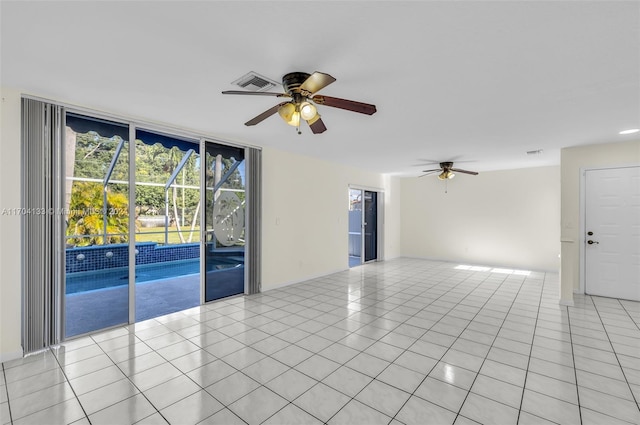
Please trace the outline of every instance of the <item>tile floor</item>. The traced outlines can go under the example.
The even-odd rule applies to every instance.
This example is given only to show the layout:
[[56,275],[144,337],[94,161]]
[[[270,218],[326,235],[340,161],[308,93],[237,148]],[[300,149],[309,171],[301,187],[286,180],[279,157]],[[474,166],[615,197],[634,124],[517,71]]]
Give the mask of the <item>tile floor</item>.
[[0,422],[19,424],[197,424],[477,424],[640,424],[640,303],[577,295],[575,308],[558,306],[558,274],[541,273],[524,274],[456,269],[457,264],[413,259],[399,259],[365,266],[261,294],[231,299],[74,340],[38,354],[3,364],[0,376]]

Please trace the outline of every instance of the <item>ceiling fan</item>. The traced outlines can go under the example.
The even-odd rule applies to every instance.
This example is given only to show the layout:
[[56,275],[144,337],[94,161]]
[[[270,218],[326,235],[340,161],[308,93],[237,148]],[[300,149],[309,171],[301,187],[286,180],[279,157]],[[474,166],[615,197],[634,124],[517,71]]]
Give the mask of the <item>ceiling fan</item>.
[[436,169],[426,170],[423,171],[424,174],[418,177],[423,177],[429,175],[439,172],[438,178],[441,180],[446,180],[451,179],[455,177],[455,173],[461,173],[473,175],[478,175],[478,172],[465,170],[456,168],[453,168],[453,162],[440,162],[439,164],[440,168]]
[[277,112],[287,124],[294,126],[298,129],[298,134],[301,134],[299,127],[301,119],[307,122],[311,130],[315,134],[323,133],[327,129],[320,116],[315,105],[322,105],[370,115],[376,112],[376,106],[360,102],[315,94],[319,91],[337,80],[329,74],[318,72],[311,74],[300,72],[292,72],[283,76],[282,81],[285,93],[241,91],[223,91],[222,94],[272,96],[286,98],[290,98],[290,100],[278,104],[246,122],[246,126],[256,125]]

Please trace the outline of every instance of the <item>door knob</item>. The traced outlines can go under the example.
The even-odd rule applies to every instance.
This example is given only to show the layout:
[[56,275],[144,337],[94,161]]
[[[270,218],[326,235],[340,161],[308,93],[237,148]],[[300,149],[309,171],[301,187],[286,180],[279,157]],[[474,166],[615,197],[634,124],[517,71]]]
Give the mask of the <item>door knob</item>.
[[595,244],[599,244],[599,242],[597,241],[589,240],[586,242],[590,245]]
[[590,230],[587,234],[587,235],[592,236],[593,234],[592,230],[591,232]]

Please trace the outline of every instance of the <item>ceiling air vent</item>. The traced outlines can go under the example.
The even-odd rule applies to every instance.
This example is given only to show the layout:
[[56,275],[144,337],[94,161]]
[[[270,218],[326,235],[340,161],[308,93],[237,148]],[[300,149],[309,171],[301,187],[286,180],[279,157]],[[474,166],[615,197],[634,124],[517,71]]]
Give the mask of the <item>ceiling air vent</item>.
[[278,83],[256,73],[252,71],[247,74],[232,82],[232,84],[237,85],[240,87],[249,91],[267,91],[272,88],[276,86]]

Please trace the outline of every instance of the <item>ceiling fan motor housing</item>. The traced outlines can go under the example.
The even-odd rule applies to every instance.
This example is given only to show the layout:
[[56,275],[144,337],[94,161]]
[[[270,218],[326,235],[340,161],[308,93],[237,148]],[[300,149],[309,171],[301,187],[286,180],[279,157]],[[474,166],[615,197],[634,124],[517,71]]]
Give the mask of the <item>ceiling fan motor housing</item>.
[[292,95],[300,92],[300,87],[310,76],[310,74],[301,72],[292,72],[284,75],[282,81],[285,92]]
[[442,169],[446,171],[447,170],[452,168],[453,166],[453,162],[443,162],[439,164]]

